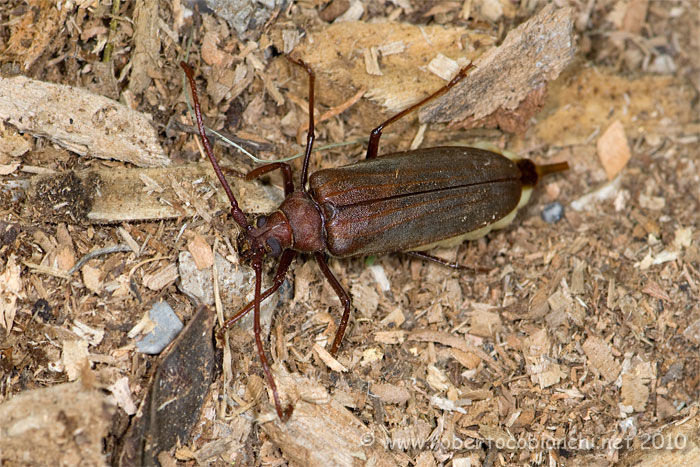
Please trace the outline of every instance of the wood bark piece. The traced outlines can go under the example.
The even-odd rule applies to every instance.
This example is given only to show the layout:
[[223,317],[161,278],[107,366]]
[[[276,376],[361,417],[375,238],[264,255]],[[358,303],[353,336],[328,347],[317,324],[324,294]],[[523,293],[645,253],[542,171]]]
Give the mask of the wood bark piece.
[[146,0],[136,3],[134,15],[134,23],[135,27],[133,40],[134,44],[134,52],[132,56],[132,70],[130,75],[129,90],[135,94],[139,94],[145,90],[150,83],[149,69],[158,67],[153,57],[157,57],[160,49],[160,41],[158,35],[158,0]]
[[131,163],[138,166],[150,167],[167,166],[170,161],[157,139],[157,135],[148,115],[130,109],[119,103],[106,97],[94,94],[79,88],[35,80],[22,76],[16,76],[11,78],[0,78],[0,120],[9,122],[22,132],[27,132],[37,137],[45,137],[63,147],[79,154],[105,159],[114,159]]
[[261,428],[282,451],[287,459],[299,465],[310,466],[325,466],[329,465],[348,466],[359,466],[363,465],[386,466],[396,465],[396,461],[383,448],[380,441],[375,439],[373,432],[340,403],[331,398],[324,387],[302,376],[289,374],[281,369],[274,372],[280,394],[287,397],[293,401],[294,409],[290,418],[286,423],[281,423],[275,414],[273,420],[262,424]]
[[[15,181],[8,187],[20,197],[25,196],[24,212],[30,218],[44,222],[63,222],[108,223],[164,219],[198,215],[208,219],[218,210],[228,211],[230,204],[208,161],[202,163],[170,168],[103,168],[92,170],[46,175],[38,175],[19,183]],[[246,182],[231,177],[229,181],[244,212],[257,213],[273,212],[282,201],[282,190],[272,186],[264,186],[258,182]],[[213,190],[215,203],[212,208],[207,200]],[[6,189],[0,184],[0,190]]]
[[474,61],[476,68],[471,72],[470,76],[444,96],[436,101],[425,106],[419,113],[420,122],[448,122],[470,118],[478,119],[488,116],[499,109],[514,110],[534,90],[555,79],[573,59],[575,50],[573,35],[573,8],[557,8],[550,3],[535,16],[509,33],[501,45],[485,53]]

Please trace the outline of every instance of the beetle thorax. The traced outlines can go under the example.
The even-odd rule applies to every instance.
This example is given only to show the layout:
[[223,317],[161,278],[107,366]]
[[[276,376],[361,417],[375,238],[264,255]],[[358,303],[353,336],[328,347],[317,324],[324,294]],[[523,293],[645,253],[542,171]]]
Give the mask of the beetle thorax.
[[280,208],[286,217],[291,228],[293,239],[293,244],[292,248],[297,251],[307,253],[321,251],[325,248],[323,216],[317,203],[306,193],[300,191],[296,191],[285,199]]

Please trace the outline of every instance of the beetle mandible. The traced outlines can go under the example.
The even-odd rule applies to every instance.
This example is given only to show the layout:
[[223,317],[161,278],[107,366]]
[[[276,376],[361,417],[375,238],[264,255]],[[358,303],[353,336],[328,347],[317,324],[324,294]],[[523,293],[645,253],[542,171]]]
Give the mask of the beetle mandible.
[[[280,287],[296,253],[312,254],[343,305],[343,314],[330,350],[331,355],[336,354],[343,338],[351,312],[351,299],[326,264],[324,253],[341,258],[390,252],[411,252],[425,259],[447,263],[422,251],[438,246],[452,245],[482,236],[491,230],[504,227],[529,199],[532,188],[542,176],[568,169],[567,162],[538,165],[527,159],[513,160],[494,152],[468,147],[436,147],[394,153],[377,157],[380,138],[384,128],[449,90],[466,76],[473,64],[465,67],[444,87],[382,123],[371,132],[365,160],[343,167],[319,170],[308,177],[308,167],[314,141],[314,71],[300,59],[287,58],[305,70],[309,78],[309,124],[300,183],[295,190],[290,165],[280,162],[264,165],[246,173],[231,171],[234,176],[250,181],[278,168],[283,174],[285,199],[274,213],[258,217],[253,225],[248,222],[220,168],[205,132],[192,69],[186,63],[181,62],[190,84],[198,129],[205,151],[230,202],[232,218],[243,230],[248,249],[243,255],[251,261],[256,277],[254,299],[225,323],[228,328],[252,309],[254,313],[254,332],[257,351],[272,394],[278,416],[283,421],[288,420],[293,408],[291,404],[283,410],[261,339],[260,303]],[[265,254],[280,258],[272,286],[261,292],[262,261]]]

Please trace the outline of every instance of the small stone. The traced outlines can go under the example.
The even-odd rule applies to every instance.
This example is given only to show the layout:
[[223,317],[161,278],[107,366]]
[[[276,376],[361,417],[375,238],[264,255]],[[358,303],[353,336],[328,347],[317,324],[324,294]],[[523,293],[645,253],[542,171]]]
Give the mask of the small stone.
[[168,303],[164,302],[158,302],[154,304],[149,312],[149,317],[155,324],[155,328],[136,343],[137,350],[142,353],[149,354],[158,354],[171,342],[172,342],[182,329],[183,324]]
[[555,201],[546,205],[542,211],[541,216],[544,221],[551,224],[558,222],[563,218],[564,212],[564,207],[557,201]]

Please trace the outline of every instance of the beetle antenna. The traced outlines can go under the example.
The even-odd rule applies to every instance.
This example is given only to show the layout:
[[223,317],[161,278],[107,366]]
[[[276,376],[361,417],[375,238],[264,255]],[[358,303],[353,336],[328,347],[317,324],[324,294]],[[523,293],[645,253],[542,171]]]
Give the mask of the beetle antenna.
[[261,297],[261,281],[262,259],[262,251],[256,251],[252,265],[255,271],[256,281],[255,286],[254,309],[254,333],[258,355],[261,361],[262,367],[273,395],[274,402],[277,413],[282,422],[286,422],[289,418],[294,408],[290,403],[283,411],[280,401],[275,382],[270,369],[268,361],[263,348],[261,333],[260,313]]
[[206,153],[211,163],[216,174],[226,193],[231,205],[231,214],[234,220],[248,233],[253,227],[248,223],[244,213],[240,208],[234,195],[215,157],[209,140],[206,134],[197,93],[193,70],[188,64],[183,61],[180,64],[188,78],[191,90],[193,104],[198,130]]
[[307,137],[307,142],[302,169],[300,189],[304,192],[306,192],[306,184],[308,177],[308,167],[315,137],[314,124],[314,93],[315,75],[311,67],[300,59],[295,59],[288,55],[287,54],[287,59],[291,62],[305,69],[309,77],[309,107],[308,111],[309,115],[309,121]]

